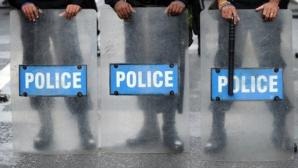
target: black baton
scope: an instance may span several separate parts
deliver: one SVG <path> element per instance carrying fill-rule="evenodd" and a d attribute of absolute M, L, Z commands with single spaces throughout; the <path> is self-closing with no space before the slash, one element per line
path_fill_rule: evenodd
<path fill-rule="evenodd" d="M 234 85 L 233 81 L 234 71 L 234 62 L 235 52 L 234 54 L 235 48 L 235 25 L 232 20 L 229 23 L 229 44 L 228 49 L 229 47 L 228 64 L 228 94 L 229 96 L 233 96 L 233 91 Z"/>

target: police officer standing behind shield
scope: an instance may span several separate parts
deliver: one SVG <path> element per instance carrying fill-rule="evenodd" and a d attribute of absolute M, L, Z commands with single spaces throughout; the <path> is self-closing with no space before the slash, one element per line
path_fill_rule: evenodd
<path fill-rule="evenodd" d="M 162 128 L 163 132 L 163 142 L 166 147 L 171 150 L 175 152 L 182 152 L 184 148 L 184 144 L 180 139 L 176 130 L 175 123 L 175 114 L 179 107 L 176 105 L 183 102 L 178 102 L 178 96 L 138 96 L 138 103 L 141 109 L 143 110 L 144 120 L 143 126 L 141 130 L 135 138 L 129 139 L 127 141 L 128 146 L 135 146 L 145 144 L 151 142 L 157 141 L 160 136 L 157 119 L 157 113 L 162 111 L 163 119 L 163 124 Z M 167 14 L 170 16 L 176 16 L 181 14 L 184 12 L 188 0 L 119 0 L 105 0 L 105 2 L 111 6 L 115 11 L 120 18 L 125 20 L 129 20 L 131 16 L 135 11 L 132 7 L 166 7 L 165 12 Z M 131 63 L 146 63 L 146 60 L 152 63 L 152 59 L 154 63 L 164 62 L 169 62 L 170 61 L 177 62 L 181 56 L 180 54 L 176 53 L 172 55 L 168 55 L 161 57 L 160 54 L 152 54 L 154 49 L 150 46 L 147 48 L 141 48 L 145 46 L 144 41 L 136 39 L 134 31 L 140 32 L 144 31 L 142 27 L 135 27 L 130 30 L 125 27 L 126 53 L 126 62 Z M 143 58 L 138 51 L 149 50 L 150 56 Z M 136 43 L 131 43 L 132 40 Z M 157 53 L 161 53 L 158 50 Z M 137 53 L 133 52 L 136 51 Z"/>
<path fill-rule="evenodd" d="M 261 14 L 261 16 L 265 22 L 270 22 L 275 20 L 278 15 L 279 9 L 286 9 L 288 4 L 289 0 L 217 0 L 209 7 L 212 9 L 219 9 L 221 17 L 236 24 L 241 20 L 237 13 L 237 9 L 254 9 Z M 273 124 L 272 141 L 276 148 L 281 148 L 285 150 L 292 150 L 293 144 L 287 132 L 286 125 L 286 117 L 293 107 L 287 98 L 282 101 L 270 101 L 266 103 L 273 116 Z M 211 105 L 211 109 L 213 113 L 212 129 L 210 137 L 205 147 L 205 152 L 216 152 L 223 149 L 226 144 L 225 117 L 225 112 L 229 110 L 232 105 L 232 102 L 214 101 Z M 258 60 L 261 67 L 283 67 L 287 66 L 281 56 L 280 45 L 281 41 L 279 33 L 274 40 L 268 38 L 260 42 L 260 44 L 265 46 L 269 44 L 273 46 L 271 50 L 266 52 L 262 51 L 255 46 L 256 53 L 258 54 Z M 223 43 L 224 33 L 220 25 L 218 28 L 220 32 L 218 42 L 219 48 L 217 52 L 214 65 L 218 67 L 228 67 L 228 59 L 223 50 L 225 48 Z M 235 66 L 237 67 L 241 66 L 242 59 L 237 55 Z M 259 28 L 263 33 L 269 33 L 270 30 L 266 30 Z M 247 32 L 243 32 L 237 36 L 244 37 Z M 252 39 L 257 39 L 256 35 L 252 34 Z M 258 27 L 253 25 L 251 27 L 253 28 Z M 239 38 L 240 40 L 245 38 Z M 243 51 L 240 48 L 239 51 Z M 242 43 L 238 41 L 238 43 Z"/>
<path fill-rule="evenodd" d="M 43 16 L 42 9 L 64 9 L 60 16 L 70 20 L 78 14 L 82 8 L 93 9 L 97 8 L 94 0 L 9 0 L 11 5 L 21 10 L 24 16 L 27 21 L 21 21 L 21 25 L 23 50 L 23 64 L 28 65 L 47 65 L 52 63 L 54 59 L 50 51 L 50 38 L 53 42 L 56 58 L 61 65 L 73 64 L 77 65 L 82 63 L 82 56 L 79 47 L 76 27 L 70 23 L 64 24 L 57 28 L 54 24 L 47 28 L 47 30 L 40 30 L 38 22 L 40 20 L 51 23 L 55 17 L 52 13 L 46 13 L 48 14 Z M 48 147 L 51 145 L 53 137 L 53 123 L 51 114 L 53 107 L 53 98 L 45 97 L 31 97 L 30 100 L 31 106 L 38 111 L 41 127 L 38 134 L 35 138 L 33 144 L 36 149 L 43 149 Z M 88 149 L 92 149 L 97 146 L 89 126 L 88 117 L 88 108 L 90 105 L 88 97 L 64 97 L 65 101 L 70 112 L 77 116 L 78 123 L 78 127 L 83 148 Z M 62 29 L 68 29 L 62 37 L 59 36 L 60 34 L 56 32 Z M 71 39 L 72 43 L 71 43 L 66 39 Z"/>

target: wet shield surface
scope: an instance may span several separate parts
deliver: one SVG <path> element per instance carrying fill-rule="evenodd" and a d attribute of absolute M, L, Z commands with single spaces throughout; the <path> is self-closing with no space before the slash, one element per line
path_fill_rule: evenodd
<path fill-rule="evenodd" d="M 287 160 L 291 158 L 294 146 L 293 142 L 294 114 L 297 110 L 295 106 L 295 101 L 293 83 L 294 76 L 293 69 L 293 63 L 294 59 L 292 51 L 291 36 L 291 13 L 288 11 L 280 11 L 277 19 L 272 22 L 264 22 L 260 14 L 252 10 L 238 10 L 241 20 L 235 27 L 234 73 L 233 78 L 233 95 L 228 94 L 229 37 L 234 37 L 229 34 L 229 23 L 220 17 L 219 11 L 204 11 L 201 15 L 201 47 L 202 51 L 201 66 L 202 77 L 200 110 L 201 136 L 203 144 L 202 151 L 202 160 L 252 161 L 262 161 Z"/>
<path fill-rule="evenodd" d="M 39 19 L 34 23 L 29 23 L 19 11 L 12 11 L 10 14 L 11 26 L 11 62 L 12 100 L 13 122 L 14 126 L 13 133 L 15 150 L 22 152 L 63 153 L 75 153 L 95 149 L 97 145 L 97 126 L 98 121 L 97 108 L 97 87 L 96 26 L 96 12 L 89 10 L 82 10 L 73 20 L 67 20 L 63 17 L 59 15 L 63 10 L 43 10 Z"/>
<path fill-rule="evenodd" d="M 167 16 L 164 12 L 165 8 L 151 8 L 136 8 L 136 11 L 129 20 L 124 21 L 118 18 L 114 11 L 110 8 L 103 8 L 101 11 L 100 24 L 101 34 L 101 65 L 102 69 L 101 76 L 101 81 L 110 81 L 102 83 L 101 92 L 101 101 L 102 121 L 101 125 L 103 150 L 117 152 L 151 153 L 180 152 L 188 150 L 187 104 L 183 97 L 186 95 L 187 88 L 184 84 L 184 78 L 187 73 L 184 69 L 186 63 L 185 58 L 188 33 L 187 30 L 186 13 L 180 16 L 174 17 Z"/>

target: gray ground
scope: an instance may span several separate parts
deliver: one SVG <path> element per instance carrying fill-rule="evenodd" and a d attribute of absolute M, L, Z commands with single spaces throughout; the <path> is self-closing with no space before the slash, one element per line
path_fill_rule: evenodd
<path fill-rule="evenodd" d="M 11 119 L 10 102 L 4 104 L 0 104 L 0 168 L 12 167 L 25 168 L 52 168 L 56 167 L 71 168 L 137 168 L 165 168 L 169 167 L 178 168 L 284 168 L 288 167 L 295 168 L 298 164 L 298 159 L 297 155 L 293 162 L 289 161 L 285 162 L 224 162 L 217 161 L 217 162 L 200 161 L 200 152 L 201 144 L 195 129 L 198 125 L 192 124 L 191 131 L 191 149 L 190 153 L 181 154 L 177 155 L 173 154 L 118 154 L 104 153 L 99 151 L 88 155 L 49 155 L 27 154 L 13 153 L 12 148 L 12 126 Z M 9 23 L 8 10 L 0 9 L 0 72 L 9 62 Z M 293 19 L 293 34 L 294 50 L 298 53 L 298 19 Z M 195 83 L 191 85 L 192 92 L 190 101 L 190 104 L 195 104 L 199 98 L 199 83 Z M 190 49 L 190 59 L 192 64 L 198 64 L 198 61 L 196 53 L 196 46 Z M 196 106 L 191 106 L 190 118 L 193 119 L 198 117 L 198 110 Z M 9 88 L 9 84 L 1 88 L 1 93 L 10 93 Z M 190 71 L 191 75 L 199 77 L 199 73 L 196 71 Z M 296 94 L 298 94 L 298 87 L 296 83 L 295 88 Z M 298 9 L 294 4 L 290 7 Z M 190 123 L 195 123 L 198 121 L 190 121 Z M 296 131 L 298 126 L 296 121 Z"/>

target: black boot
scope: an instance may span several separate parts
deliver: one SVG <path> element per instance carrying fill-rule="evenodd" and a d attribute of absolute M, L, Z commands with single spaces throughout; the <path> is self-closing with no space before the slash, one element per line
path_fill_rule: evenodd
<path fill-rule="evenodd" d="M 51 144 L 53 137 L 53 124 L 51 112 L 53 101 L 54 100 L 47 97 L 31 97 L 30 100 L 31 107 L 34 108 L 38 111 L 38 115 L 41 126 L 39 132 L 33 141 L 33 146 L 37 149 L 42 149 L 46 148 Z"/>
<path fill-rule="evenodd" d="M 211 135 L 209 139 L 204 148 L 205 152 L 217 152 L 221 150 L 225 147 L 226 143 L 226 134 L 224 126 L 225 120 L 225 113 L 223 112 L 215 112 L 214 110 L 213 114 L 212 129 Z"/>
<path fill-rule="evenodd" d="M 224 129 L 222 128 L 217 128 L 213 129 L 210 137 L 208 141 L 205 146 L 204 150 L 207 152 L 211 152 L 209 153 L 221 151 L 225 146 L 226 144 L 226 134 Z"/>
<path fill-rule="evenodd" d="M 48 127 L 44 127 L 44 125 L 39 131 L 38 135 L 34 138 L 34 147 L 37 149 L 42 149 L 46 148 L 51 144 L 52 140 L 52 129 Z"/>
<path fill-rule="evenodd" d="M 289 136 L 285 126 L 285 116 L 283 115 L 274 115 L 273 130 L 271 138 L 272 138 L 272 142 L 276 148 L 278 148 L 286 151 L 290 151 L 294 150 L 294 142 L 295 141 L 291 140 L 290 136 Z"/>
<path fill-rule="evenodd" d="M 42 105 L 40 106 L 44 108 L 43 109 L 39 109 L 38 112 L 39 117 L 41 125 L 41 127 L 38 134 L 34 139 L 33 143 L 35 148 L 38 149 L 43 149 L 48 147 L 51 143 L 53 139 L 53 123 L 51 114 L 50 105 L 48 107 L 44 105 Z M 32 99 L 31 103 L 35 103 L 38 101 L 34 101 L 37 99 Z M 41 103 L 44 103 L 49 102 L 49 104 L 51 104 L 50 101 L 41 101 Z"/>
<path fill-rule="evenodd" d="M 77 114 L 78 116 L 78 124 L 80 136 L 81 142 L 81 144 L 84 149 L 91 150 L 96 148 L 96 142 L 94 138 L 90 129 L 88 119 L 87 112 L 82 112 Z"/>
<path fill-rule="evenodd" d="M 286 130 L 282 128 L 276 128 L 273 130 L 272 137 L 272 142 L 276 148 L 277 148 L 287 151 L 293 151 L 294 149 L 294 141 L 292 140 L 291 139 L 288 134 Z"/>
<path fill-rule="evenodd" d="M 180 138 L 179 137 L 176 130 L 175 123 L 175 110 L 170 110 L 163 113 L 163 139 L 164 145 L 174 152 L 176 153 L 180 153 L 184 151 L 184 144 Z"/>
<path fill-rule="evenodd" d="M 69 98 L 65 98 L 66 103 L 69 109 L 72 114 L 76 115 L 78 123 L 78 127 L 81 144 L 82 148 L 89 150 L 95 149 L 97 145 L 89 125 L 88 111 L 90 106 L 91 106 L 91 100 L 89 100 L 89 97 L 67 97 Z"/>
<path fill-rule="evenodd" d="M 84 133 L 81 133 L 81 143 L 84 149 L 91 150 L 96 148 L 96 142 L 93 136 L 90 131 L 90 130 Z"/>
<path fill-rule="evenodd" d="M 149 143 L 156 142 L 160 141 L 160 132 L 158 127 L 157 118 L 157 113 L 153 111 L 143 111 L 144 117 L 144 123 L 142 128 L 135 138 L 128 139 L 127 141 L 127 145 L 132 146 L 145 145 L 143 144 Z"/>
<path fill-rule="evenodd" d="M 184 144 L 182 140 L 181 140 L 177 134 L 175 135 L 164 135 L 163 139 L 164 143 L 164 145 L 174 152 L 176 153 L 180 153 L 184 151 Z"/>
<path fill-rule="evenodd" d="M 291 111 L 292 107 L 291 103 L 289 102 L 287 98 L 286 97 L 285 101 L 278 101 L 270 102 L 269 106 L 270 110 L 273 114 L 273 120 L 274 118 L 273 125 L 273 130 L 271 138 L 272 138 L 272 142 L 276 148 L 278 148 L 287 151 L 293 151 L 294 149 L 294 142 L 290 137 L 287 131 L 286 124 L 286 118 L 287 114 Z"/>
<path fill-rule="evenodd" d="M 148 143 L 152 143 L 160 141 L 160 132 L 158 128 L 152 127 L 151 128 L 151 129 L 145 126 L 143 126 L 143 127 L 136 137 L 134 138 L 128 139 L 126 143 L 128 144 L 126 145 L 133 146 L 144 145 Z"/>

